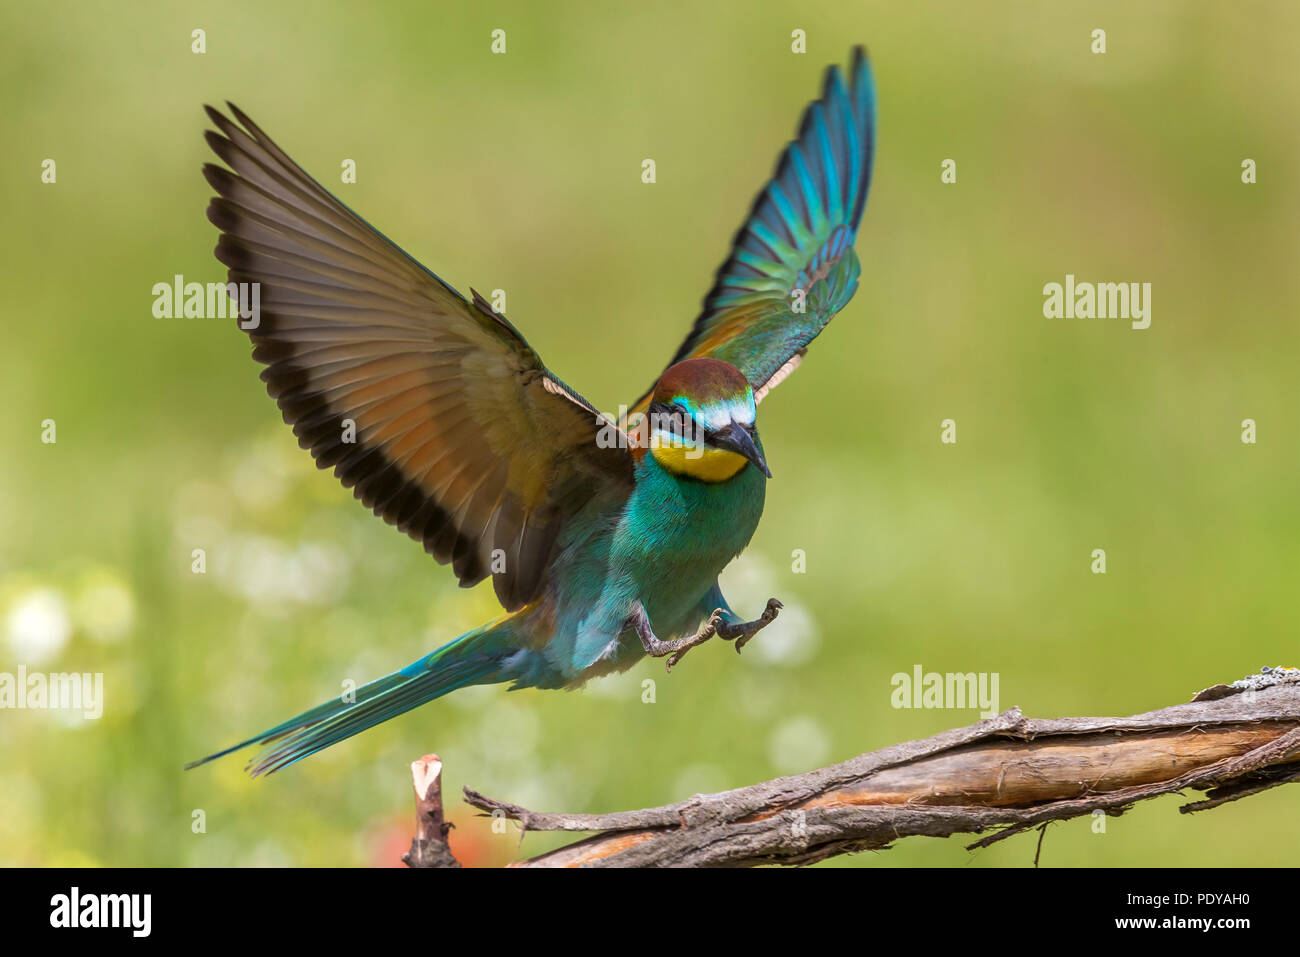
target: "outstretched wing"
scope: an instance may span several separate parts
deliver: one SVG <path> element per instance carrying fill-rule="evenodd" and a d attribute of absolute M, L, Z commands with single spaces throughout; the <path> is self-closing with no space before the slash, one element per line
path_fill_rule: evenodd
<path fill-rule="evenodd" d="M 630 490 L 633 461 L 625 448 L 603 448 L 597 439 L 603 420 L 589 404 L 552 375 L 514 327 L 476 294 L 471 303 L 363 221 L 300 168 L 236 107 L 229 105 L 238 124 L 210 106 L 207 113 L 223 135 L 208 130 L 206 141 L 231 170 L 207 163 L 203 173 L 216 192 L 206 213 L 222 233 L 215 252 L 235 283 L 260 283 L 260 317 L 248 331 L 267 386 L 303 446 L 375 513 L 422 543 L 441 564 L 450 562 L 463 587 L 493 575 L 496 594 L 509 611 L 538 596 L 563 523 L 595 495 Z"/>
<path fill-rule="evenodd" d="M 787 147 L 770 182 L 757 197 L 749 217 L 735 237 L 731 256 L 721 267 L 692 330 L 672 361 L 705 356 L 727 361 L 746 375 L 759 400 L 797 365 L 806 347 L 855 293 L 861 268 L 852 246 L 868 194 L 875 141 L 875 87 L 867 56 L 861 46 L 854 50 L 847 90 L 838 66 L 827 69 L 822 97 L 805 111 L 798 138 Z"/>

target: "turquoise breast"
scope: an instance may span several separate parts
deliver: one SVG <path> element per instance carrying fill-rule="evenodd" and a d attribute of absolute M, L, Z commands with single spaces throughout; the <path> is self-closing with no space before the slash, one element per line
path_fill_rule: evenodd
<path fill-rule="evenodd" d="M 749 543 L 762 514 L 767 479 L 750 463 L 729 480 L 713 483 L 669 473 L 649 454 L 637 466 L 636 487 L 626 507 L 615 540 L 613 563 L 630 578 L 647 611 L 656 634 L 664 639 L 696 629 L 698 606 L 724 567 Z"/>

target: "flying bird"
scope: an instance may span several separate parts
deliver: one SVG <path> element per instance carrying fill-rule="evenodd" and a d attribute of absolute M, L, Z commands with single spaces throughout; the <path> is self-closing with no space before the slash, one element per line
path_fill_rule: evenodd
<path fill-rule="evenodd" d="M 253 776 L 274 771 L 465 685 L 511 682 L 513 688 L 568 688 L 629 667 L 645 656 L 666 657 L 669 669 L 690 649 L 715 637 L 741 647 L 775 617 L 782 604 L 774 598 L 752 621 L 733 611 L 719 589 L 718 573 L 748 545 L 762 513 L 769 469 L 756 427 L 756 405 L 800 363 L 808 345 L 855 294 L 861 270 L 853 245 L 868 193 L 876 135 L 874 79 L 865 52 L 858 47 L 845 77 L 834 65 L 738 233 L 690 332 L 659 379 L 618 422 L 602 414 L 547 367 L 515 326 L 474 290 L 468 299 L 384 237 L 311 177 L 232 103 L 229 117 L 209 106 L 207 142 L 226 167 L 206 163 L 202 171 L 215 192 L 206 214 L 221 233 L 215 252 L 232 282 L 260 284 L 260 316 L 246 326 L 264 382 L 302 446 L 377 515 L 418 541 L 467 588 L 490 577 L 504 613 L 400 669 L 187 767 L 254 745 L 263 746 L 247 767 Z"/>

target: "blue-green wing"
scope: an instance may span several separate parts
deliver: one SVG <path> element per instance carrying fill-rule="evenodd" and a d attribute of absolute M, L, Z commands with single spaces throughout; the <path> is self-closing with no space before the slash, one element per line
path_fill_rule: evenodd
<path fill-rule="evenodd" d="M 855 48 L 847 88 L 838 66 L 827 70 L 822 97 L 805 111 L 797 140 L 788 145 L 770 182 L 758 196 L 748 219 L 735 238 L 731 256 L 720 269 L 699 317 L 672 362 L 705 355 L 731 363 L 744 373 L 760 397 L 794 368 L 806 347 L 855 293 L 861 269 L 853 245 L 867 197 L 876 136 L 876 100 L 874 80 L 864 49 Z"/>

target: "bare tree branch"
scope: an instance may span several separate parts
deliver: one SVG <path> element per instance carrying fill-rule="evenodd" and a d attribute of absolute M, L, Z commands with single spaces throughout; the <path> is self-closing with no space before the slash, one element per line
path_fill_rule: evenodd
<path fill-rule="evenodd" d="M 1183 813 L 1211 808 L 1300 778 L 1300 672 L 1282 669 L 1201 692 L 1191 702 L 1125 718 L 1027 719 L 1015 708 L 977 724 L 861 755 L 837 765 L 655 808 L 606 814 L 542 814 L 465 789 L 466 802 L 486 813 L 501 812 L 528 830 L 598 831 L 592 837 L 511 866 L 520 867 L 632 866 L 751 866 L 763 864 L 806 864 L 844 853 L 886 848 L 899 838 L 990 832 L 968 847 L 982 847 L 1052 822 L 1097 813 L 1118 815 L 1140 801 L 1193 788 L 1207 792 L 1207 799 L 1182 806 Z"/>

